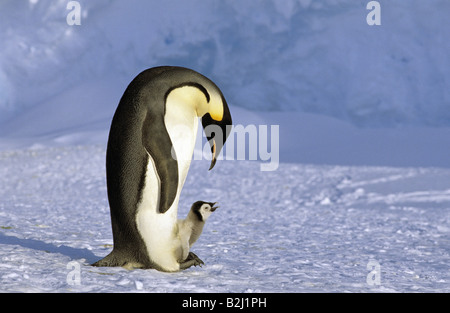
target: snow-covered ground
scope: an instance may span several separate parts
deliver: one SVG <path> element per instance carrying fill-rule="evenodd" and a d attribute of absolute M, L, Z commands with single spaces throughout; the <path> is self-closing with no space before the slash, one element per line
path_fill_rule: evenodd
<path fill-rule="evenodd" d="M 207 264 L 203 267 L 170 274 L 149 270 L 128 271 L 120 268 L 96 268 L 88 265 L 107 254 L 111 249 L 112 241 L 104 173 L 104 148 L 93 145 L 29 150 L 5 151 L 0 153 L 0 261 L 1 291 L 70 292 L 130 292 L 139 291 L 166 292 L 372 292 L 450 292 L 449 251 L 450 213 L 450 169 L 324 166 L 297 164 L 282 164 L 275 172 L 261 172 L 257 162 L 222 160 L 212 172 L 207 172 L 208 162 L 194 160 L 180 202 L 180 214 L 184 216 L 192 203 L 197 200 L 217 201 L 222 205 L 210 219 L 201 237 L 193 249 Z M 380 285 L 371 286 L 366 282 L 371 269 L 366 267 L 371 260 L 378 262 L 381 270 Z M 72 285 L 73 273 L 79 269 L 79 285 Z"/>
<path fill-rule="evenodd" d="M 266 0 L 255 4 L 251 1 L 82 1 L 82 26 L 66 25 L 66 1 L 26 1 L 6 0 L 0 2 L 0 148 L 0 291 L 56 292 L 450 292 L 450 194 L 449 35 L 448 0 L 382 1 L 382 26 L 366 25 L 366 1 L 340 0 Z M 216 81 L 227 97 L 235 125 L 279 125 L 279 167 L 274 171 L 261 171 L 262 161 L 241 161 L 225 157 L 208 173 L 208 160 L 193 160 L 180 201 L 180 215 L 184 217 L 194 200 L 218 201 L 221 206 L 212 216 L 193 250 L 207 265 L 171 275 L 153 270 L 127 270 L 119 268 L 95 268 L 88 265 L 106 255 L 113 246 L 105 180 L 105 148 L 111 117 L 128 82 L 142 69 L 161 64 L 185 65 L 198 70 Z M 201 144 L 195 153 L 201 156 Z"/>
<path fill-rule="evenodd" d="M 222 159 L 211 172 L 207 171 L 209 163 L 206 159 L 193 161 L 180 201 L 180 216 L 185 216 L 191 204 L 196 200 L 217 201 L 222 205 L 209 220 L 202 236 L 193 249 L 207 264 L 202 268 L 193 268 L 181 273 L 170 274 L 149 270 L 128 271 L 120 268 L 95 268 L 88 265 L 104 256 L 113 248 L 105 181 L 105 149 L 108 119 L 101 123 L 87 123 L 85 127 L 60 129 L 34 137 L 29 135 L 1 141 L 4 149 L 0 152 L 0 276 L 2 291 L 71 292 L 310 292 L 411 292 L 450 292 L 449 256 L 450 252 L 450 169 L 445 167 L 405 166 L 322 165 L 321 161 L 339 164 L 339 154 L 347 163 L 394 162 L 433 162 L 434 154 L 417 149 L 420 138 L 389 142 L 384 134 L 395 134 L 401 130 L 358 130 L 344 123 L 329 118 L 299 113 L 277 113 L 272 122 L 280 121 L 280 158 L 297 159 L 312 157 L 317 163 L 282 161 L 276 171 L 261 171 L 260 162 Z M 268 115 L 231 107 L 236 121 L 250 121 L 258 125 L 267 122 Z M 379 264 L 380 276 L 379 285 L 370 285 L 366 280 L 372 270 L 368 262 Z M 448 135 L 428 144 L 439 153 L 445 166 L 444 154 L 449 145 L 442 147 Z M 377 145 L 386 146 L 391 150 L 377 151 Z M 365 144 L 365 148 L 354 149 L 356 143 Z M 342 141 L 332 142 L 333 136 L 341 137 Z M 395 142 L 407 150 L 395 149 Z M 289 123 L 294 118 L 303 123 Z M 78 277 L 79 284 L 71 284 Z M 436 131 L 445 136 L 445 130 Z M 202 155 L 197 148 L 195 155 Z M 376 136 L 377 131 L 385 136 Z"/>

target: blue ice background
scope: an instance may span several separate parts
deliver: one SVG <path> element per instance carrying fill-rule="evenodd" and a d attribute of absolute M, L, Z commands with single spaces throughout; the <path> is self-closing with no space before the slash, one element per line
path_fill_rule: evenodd
<path fill-rule="evenodd" d="M 82 9 L 81 26 L 69 26 L 66 22 L 68 1 L 5 0 L 0 3 L 0 114 L 4 119 L 15 116 L 88 79 L 102 79 L 121 76 L 126 81 L 145 68 L 163 64 L 170 64 L 191 67 L 214 79 L 223 90 L 231 104 L 255 110 L 308 112 L 335 117 L 363 127 L 395 127 L 407 125 L 450 126 L 450 18 L 450 2 L 445 0 L 380 1 L 382 26 L 369 26 L 366 22 L 368 1 L 348 0 L 317 0 L 207 1 L 203 0 L 131 1 L 97 0 L 79 1 Z"/>

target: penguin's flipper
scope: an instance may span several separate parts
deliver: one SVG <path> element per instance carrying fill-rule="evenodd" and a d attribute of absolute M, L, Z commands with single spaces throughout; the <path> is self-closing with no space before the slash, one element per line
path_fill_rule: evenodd
<path fill-rule="evenodd" d="M 176 159 L 172 153 L 172 142 L 165 126 L 163 119 L 152 118 L 150 114 L 148 114 L 144 122 L 142 132 L 143 133 L 142 140 L 143 145 L 150 156 L 153 160 L 160 183 L 160 192 L 158 213 L 165 213 L 171 206 L 177 195 L 178 183 L 178 164 Z"/>

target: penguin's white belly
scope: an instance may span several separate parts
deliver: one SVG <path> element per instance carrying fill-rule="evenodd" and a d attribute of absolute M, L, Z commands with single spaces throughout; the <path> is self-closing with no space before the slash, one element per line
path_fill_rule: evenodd
<path fill-rule="evenodd" d="M 179 264 L 175 257 L 174 252 L 177 248 L 178 244 L 176 239 L 174 226 L 177 219 L 177 215 L 178 195 L 171 207 L 166 213 L 162 214 L 158 212 L 159 196 L 159 178 L 157 177 L 153 161 L 150 156 L 146 174 L 145 186 L 142 192 L 142 199 L 139 204 L 136 217 L 137 227 L 146 245 L 147 252 L 152 262 L 156 263 L 158 266 L 167 271 L 179 271 Z"/>
<path fill-rule="evenodd" d="M 160 190 L 160 180 L 150 154 L 147 166 L 145 184 L 142 194 L 141 202 L 139 203 L 136 218 L 137 227 L 146 245 L 147 251 L 151 261 L 155 263 L 164 270 L 169 271 L 178 271 L 180 268 L 179 260 L 182 249 L 181 241 L 179 237 L 177 223 L 177 213 L 180 194 L 189 169 L 195 143 L 198 125 L 198 119 L 194 111 L 184 107 L 179 102 L 166 103 L 166 113 L 165 120 L 166 128 L 172 141 L 174 153 L 171 155 L 177 159 L 179 176 L 177 194 L 175 199 L 169 210 L 164 213 L 158 213 Z"/>

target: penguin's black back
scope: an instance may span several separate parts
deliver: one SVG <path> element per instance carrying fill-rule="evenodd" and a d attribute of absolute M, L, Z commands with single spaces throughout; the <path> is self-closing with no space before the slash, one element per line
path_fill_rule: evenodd
<path fill-rule="evenodd" d="M 129 258 L 133 257 L 137 259 L 127 262 L 140 262 L 146 264 L 150 263 L 146 254 L 140 255 L 139 251 L 146 251 L 144 242 L 138 232 L 135 219 L 137 206 L 141 196 L 140 191 L 144 188 L 145 178 L 145 168 L 144 164 L 148 164 L 148 156 L 142 145 L 142 120 L 146 112 L 141 112 L 134 96 L 134 91 L 137 87 L 131 83 L 125 92 L 113 117 L 108 141 L 106 159 L 106 170 L 108 197 L 110 207 L 114 244 L 113 254 L 125 255 Z M 121 266 L 124 264 L 117 264 L 112 266 Z"/>

